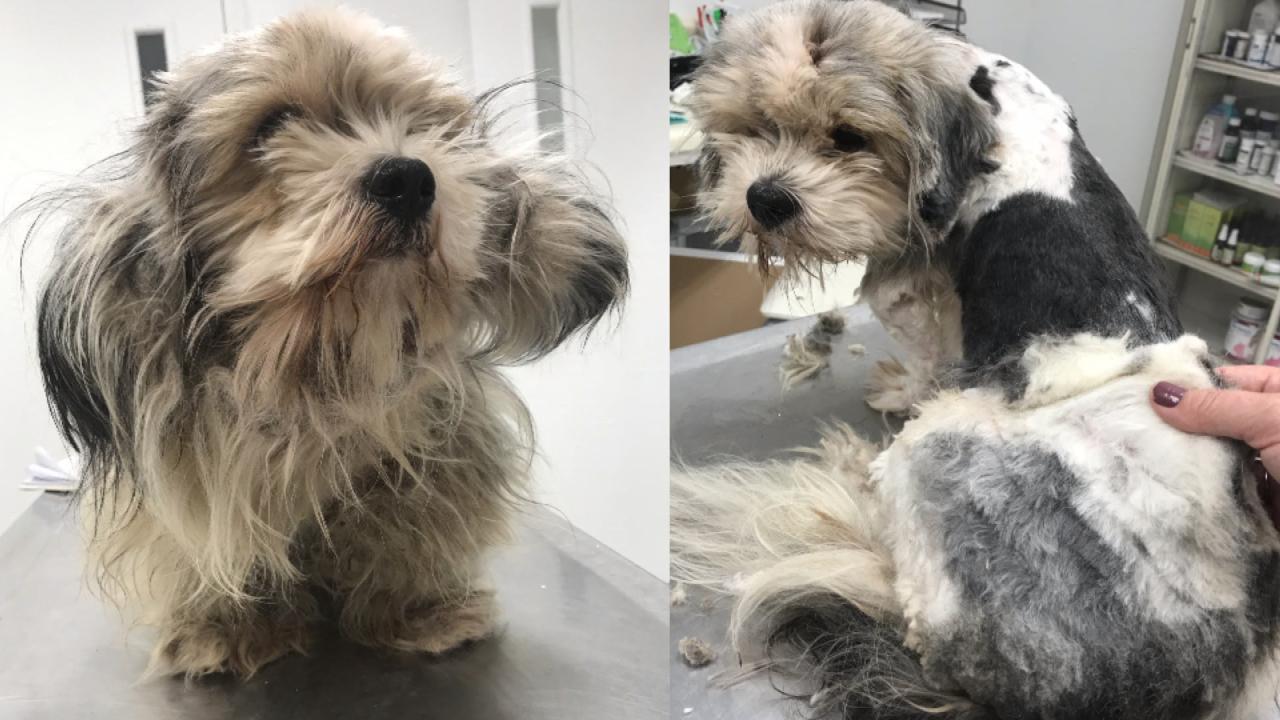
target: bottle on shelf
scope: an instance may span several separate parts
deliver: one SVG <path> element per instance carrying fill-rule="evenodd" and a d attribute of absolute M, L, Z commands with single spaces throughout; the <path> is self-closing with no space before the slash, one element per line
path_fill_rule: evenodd
<path fill-rule="evenodd" d="M 1260 65 L 1265 64 L 1265 60 L 1267 55 L 1268 45 L 1271 33 L 1261 29 L 1250 33 L 1249 45 L 1246 54 L 1247 62 Z"/>
<path fill-rule="evenodd" d="M 1233 228 L 1230 233 L 1227 245 L 1222 252 L 1221 260 L 1221 264 L 1229 267 L 1235 264 L 1236 258 L 1236 253 L 1239 241 L 1239 228 Z"/>
<path fill-rule="evenodd" d="M 1254 5 L 1249 18 L 1247 29 L 1250 34 L 1261 31 L 1266 33 L 1268 37 L 1275 31 L 1280 23 L 1280 0 L 1261 0 Z"/>
<path fill-rule="evenodd" d="M 1227 245 L 1230 230 L 1228 222 L 1223 222 L 1220 228 L 1215 242 L 1211 250 L 1210 258 L 1213 262 L 1221 264 L 1222 259 Z"/>
<path fill-rule="evenodd" d="M 1241 216 L 1236 226 L 1240 229 L 1239 241 L 1234 256 L 1235 264 L 1240 265 L 1243 261 L 1244 256 L 1252 250 L 1252 244 L 1257 235 L 1262 217 L 1255 213 L 1248 213 Z"/>
<path fill-rule="evenodd" d="M 1249 161 L 1250 174 L 1270 175 L 1271 166 L 1275 150 L 1273 142 L 1278 120 L 1280 116 L 1275 113 L 1265 111 L 1260 113 L 1258 129 L 1255 135 L 1255 140 Z"/>
<path fill-rule="evenodd" d="M 1239 152 L 1241 135 L 1242 119 L 1237 116 L 1230 119 L 1218 152 L 1217 159 L 1220 163 L 1231 165 L 1235 163 Z"/>
<path fill-rule="evenodd" d="M 1229 120 L 1239 114 L 1235 104 L 1237 99 L 1235 95 L 1225 94 L 1220 103 L 1211 107 L 1206 113 L 1198 127 L 1192 149 L 1194 155 L 1207 159 L 1214 159 L 1221 145 Z"/>
<path fill-rule="evenodd" d="M 1259 117 L 1257 108 L 1247 108 L 1244 113 L 1237 156 L 1234 166 L 1235 172 L 1242 175 L 1252 174 L 1250 162 L 1257 139 L 1259 124 Z"/>

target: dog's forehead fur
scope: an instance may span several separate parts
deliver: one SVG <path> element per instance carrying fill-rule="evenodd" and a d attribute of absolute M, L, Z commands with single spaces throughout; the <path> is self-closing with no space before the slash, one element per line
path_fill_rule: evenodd
<path fill-rule="evenodd" d="M 243 158 L 260 124 L 274 113 L 288 111 L 313 126 L 326 126 L 349 132 L 352 122 L 394 122 L 404 127 L 467 127 L 475 104 L 471 96 L 459 87 L 452 71 L 445 63 L 417 53 L 401 31 L 384 27 L 367 16 L 344 9 L 310 10 L 291 15 L 190 58 L 173 72 L 163 75 L 160 84 L 160 105 L 151 113 L 144 138 L 154 143 L 178 142 L 190 149 L 200 149 L 210 172 L 215 175 L 229 171 Z"/>
<path fill-rule="evenodd" d="M 820 3 L 805 1 L 778 4 L 729 24 L 722 39 L 713 46 L 696 78 L 693 105 L 700 122 L 709 132 L 755 132 L 762 127 L 775 127 L 793 133 L 826 134 L 835 126 L 846 122 L 865 134 L 897 136 L 901 131 L 899 106 L 910 92 L 910 79 L 933 74 L 938 46 L 932 34 L 921 33 L 917 23 L 878 2 Z"/>

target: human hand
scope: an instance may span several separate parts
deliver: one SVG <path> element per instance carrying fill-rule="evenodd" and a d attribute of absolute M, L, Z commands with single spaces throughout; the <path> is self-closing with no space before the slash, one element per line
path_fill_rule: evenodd
<path fill-rule="evenodd" d="M 1280 487 L 1274 478 L 1280 477 L 1280 368 L 1264 366 L 1232 366 L 1218 369 L 1218 375 L 1231 389 L 1186 389 L 1168 382 L 1160 382 L 1152 390 L 1152 400 L 1155 411 L 1166 423 L 1184 432 L 1231 438 L 1242 441 L 1257 451 L 1253 462 L 1261 499 L 1276 527 L 1280 530 Z"/>

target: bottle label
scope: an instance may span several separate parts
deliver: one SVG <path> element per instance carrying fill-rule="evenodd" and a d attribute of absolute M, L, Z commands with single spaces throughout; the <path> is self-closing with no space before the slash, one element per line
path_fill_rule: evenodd
<path fill-rule="evenodd" d="M 1211 155 L 1213 151 L 1213 144 L 1215 132 L 1214 125 L 1214 120 L 1207 116 L 1200 125 L 1197 131 L 1193 147 L 1193 153 L 1207 157 Z"/>

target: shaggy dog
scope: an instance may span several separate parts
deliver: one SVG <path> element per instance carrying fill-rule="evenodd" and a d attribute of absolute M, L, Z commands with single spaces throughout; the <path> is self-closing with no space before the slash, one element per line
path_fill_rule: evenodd
<path fill-rule="evenodd" d="M 878 407 L 917 413 L 883 453 L 840 427 L 829 432 L 821 447 L 797 461 L 709 468 L 676 475 L 673 488 L 673 560 L 676 578 L 721 589 L 737 598 L 730 628 L 735 645 L 770 668 L 798 673 L 814 707 L 850 718 L 1243 718 L 1273 704 L 1280 609 L 1280 541 L 1260 502 L 1244 446 L 1180 433 L 1161 422 L 1149 406 L 1150 388 L 1160 379 L 1200 388 L 1216 384 L 1204 342 L 1182 333 L 1169 292 L 1133 212 L 1084 145 L 1068 106 L 1025 69 L 870 1 L 782 3 L 731 23 L 698 72 L 691 103 L 706 134 L 702 201 L 712 218 L 757 249 L 802 270 L 820 262 L 867 258 L 866 299 L 911 356 L 903 367 L 880 368 L 868 395 Z"/>
<path fill-rule="evenodd" d="M 67 213 L 38 309 L 39 355 L 50 405 L 65 439 L 83 455 L 82 512 L 86 517 L 91 574 L 108 597 L 126 606 L 137 622 L 159 628 L 151 670 L 194 675 L 226 671 L 246 675 L 291 650 L 302 650 L 323 607 L 337 611 L 342 632 L 357 643 L 435 654 L 492 633 L 496 608 L 482 576 L 485 552 L 508 537 L 511 512 L 524 495 L 532 439 L 526 409 L 496 367 L 541 357 L 616 305 L 627 288 L 625 249 L 603 205 L 561 159 L 500 149 L 492 139 L 490 96 L 473 97 L 456 85 L 444 65 L 415 54 L 405 37 L 353 12 L 327 11 L 295 15 L 229 40 L 161 77 L 137 141 L 94 180 L 35 202 L 45 217 Z"/>

